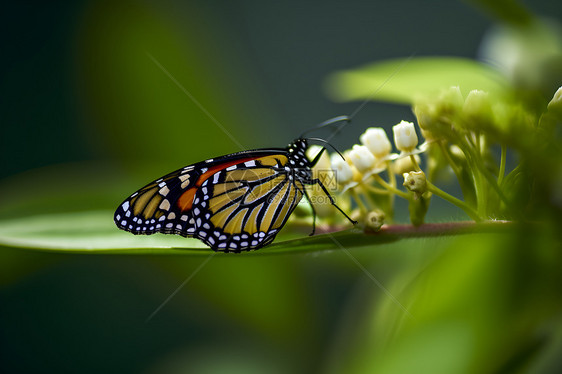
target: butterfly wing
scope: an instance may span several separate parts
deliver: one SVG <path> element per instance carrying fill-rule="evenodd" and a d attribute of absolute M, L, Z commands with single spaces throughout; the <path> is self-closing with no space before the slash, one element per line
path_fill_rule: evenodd
<path fill-rule="evenodd" d="M 285 168 L 288 162 L 287 151 L 280 149 L 241 152 L 197 163 L 171 173 L 149 184 L 133 194 L 120 205 L 115 213 L 114 219 L 118 227 L 136 234 L 152 234 L 156 232 L 196 237 L 202 240 L 215 250 L 229 252 L 258 249 L 272 241 L 302 197 L 304 188 L 301 183 L 290 178 L 290 174 Z"/>

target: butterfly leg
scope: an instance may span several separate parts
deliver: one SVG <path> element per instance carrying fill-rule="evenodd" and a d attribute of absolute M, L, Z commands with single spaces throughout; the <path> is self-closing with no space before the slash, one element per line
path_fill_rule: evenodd
<path fill-rule="evenodd" d="M 354 225 L 358 223 L 358 222 L 350 218 L 335 202 L 333 198 L 327 189 L 321 181 L 320 179 L 312 179 L 309 184 L 318 184 L 329 199 L 331 204 L 335 207 Z"/>
<path fill-rule="evenodd" d="M 316 215 L 316 211 L 312 202 L 306 190 L 306 188 L 303 184 L 303 188 L 302 191 L 301 191 L 306 198 L 310 205 L 313 215 L 313 226 L 312 231 L 309 235 L 309 236 L 313 236 L 315 233 Z M 298 189 L 300 190 L 301 189 L 297 187 L 297 189 Z"/>

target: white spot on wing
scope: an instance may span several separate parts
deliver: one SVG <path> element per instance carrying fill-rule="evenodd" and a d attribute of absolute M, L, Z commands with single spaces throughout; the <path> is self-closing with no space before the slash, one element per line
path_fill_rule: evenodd
<path fill-rule="evenodd" d="M 166 211 L 170 209 L 170 204 L 168 200 L 166 199 L 164 199 L 161 203 L 159 207 L 161 209 Z"/>
<path fill-rule="evenodd" d="M 168 194 L 170 190 L 169 189 L 165 184 L 160 190 L 161 191 L 159 191 L 162 196 L 167 196 L 167 194 Z"/>

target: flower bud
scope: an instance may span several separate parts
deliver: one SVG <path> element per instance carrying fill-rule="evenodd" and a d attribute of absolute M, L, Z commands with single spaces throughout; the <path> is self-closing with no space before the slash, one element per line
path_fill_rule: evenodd
<path fill-rule="evenodd" d="M 353 181 L 353 171 L 351 166 L 343 159 L 337 154 L 333 154 L 331 158 L 331 166 L 334 171 L 335 177 L 338 184 L 343 185 L 347 184 Z"/>
<path fill-rule="evenodd" d="M 384 223 L 385 219 L 385 214 L 383 211 L 379 210 L 375 210 L 370 212 L 369 212 L 365 218 L 365 227 L 370 230 L 376 232 L 380 231 L 381 228 Z"/>
<path fill-rule="evenodd" d="M 437 100 L 437 104 L 435 110 L 435 115 L 439 117 L 444 117 L 453 118 L 463 109 L 464 99 L 460 90 L 459 86 L 453 86 L 440 92 Z"/>
<path fill-rule="evenodd" d="M 367 147 L 359 145 L 354 145 L 349 153 L 349 157 L 352 163 L 360 173 L 364 174 L 374 167 L 376 161 L 374 156 Z"/>
<path fill-rule="evenodd" d="M 403 186 L 409 190 L 419 195 L 424 194 L 427 190 L 427 182 L 426 177 L 423 171 L 414 171 L 403 174 L 404 180 Z"/>
<path fill-rule="evenodd" d="M 383 158 L 388 155 L 391 151 L 391 144 L 384 129 L 380 128 L 371 127 L 366 130 L 360 137 L 361 143 L 368 148 L 370 152 L 378 158 Z"/>
<path fill-rule="evenodd" d="M 480 90 L 473 90 L 468 94 L 463 107 L 463 113 L 467 126 L 471 128 L 485 128 L 492 123 L 494 118 L 488 93 Z"/>
<path fill-rule="evenodd" d="M 558 118 L 562 118 L 562 87 L 560 87 L 556 92 L 553 97 L 551 101 L 549 102 L 547 107 L 549 112 L 553 114 Z"/>
<path fill-rule="evenodd" d="M 414 150 L 418 143 L 418 140 L 414 126 L 412 122 L 402 121 L 393 127 L 394 137 L 394 141 L 397 149 L 403 152 L 410 152 Z"/>

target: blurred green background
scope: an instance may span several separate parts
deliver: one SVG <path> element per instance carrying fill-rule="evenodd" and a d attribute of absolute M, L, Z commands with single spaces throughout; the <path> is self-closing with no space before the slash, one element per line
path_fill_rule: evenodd
<path fill-rule="evenodd" d="M 385 292 L 345 253 L 337 251 L 314 254 L 266 256 L 214 256 L 200 269 L 205 257 L 177 256 L 75 255 L 0 247 L 0 365 L 3 372 L 236 373 L 457 373 L 510 372 L 555 373 L 562 370 L 562 338 L 560 280 L 560 249 L 551 230 L 524 237 L 486 234 L 452 238 L 412 240 L 351 250 L 355 258 L 389 291 Z M 499 17 L 469 3 L 457 1 L 328 1 L 318 2 L 132 1 L 18 2 L 3 5 L 1 15 L 3 57 L 1 62 L 0 220 L 50 213 L 110 211 L 135 189 L 169 171 L 200 160 L 243 149 L 284 146 L 308 127 L 334 116 L 352 113 L 359 103 L 333 103 L 325 96 L 324 83 L 328 74 L 383 59 L 411 56 L 454 56 L 477 58 L 481 41 Z M 402 120 L 415 119 L 407 106 L 370 102 L 333 142 L 341 150 L 351 146 L 368 125 L 390 127 Z M 558 1 L 526 1 L 534 13 L 562 20 L 562 7 Z M 459 218 L 458 212 L 438 204 L 432 217 Z M 195 270 L 195 274 L 151 320 L 146 320 Z M 505 0 L 506 15 L 518 7 Z M 190 99 L 190 94 L 211 116 Z"/>

